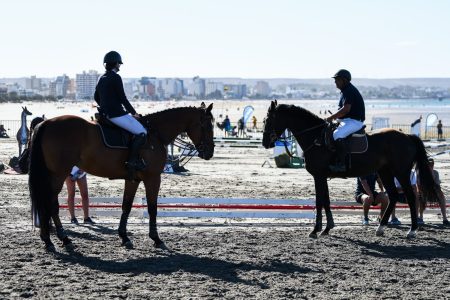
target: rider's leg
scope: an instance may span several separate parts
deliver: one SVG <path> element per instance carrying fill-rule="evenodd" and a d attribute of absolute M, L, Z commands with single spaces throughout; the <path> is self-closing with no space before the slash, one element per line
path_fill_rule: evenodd
<path fill-rule="evenodd" d="M 129 115 L 125 115 L 120 117 L 112 118 L 109 120 L 116 125 L 127 130 L 135 135 L 130 146 L 130 150 L 129 157 L 127 163 L 127 167 L 130 169 L 141 170 L 146 167 L 145 163 L 139 158 L 139 151 L 141 146 L 145 144 L 146 139 L 147 131 L 140 122 L 136 120 L 133 116 Z"/>
<path fill-rule="evenodd" d="M 333 132 L 333 139 L 335 140 L 336 150 L 336 165 L 331 165 L 330 170 L 334 172 L 346 172 L 345 159 L 347 152 L 346 146 L 344 140 L 346 137 L 355 132 L 363 127 L 363 123 L 359 121 L 347 118 L 340 121 L 338 128 Z"/>

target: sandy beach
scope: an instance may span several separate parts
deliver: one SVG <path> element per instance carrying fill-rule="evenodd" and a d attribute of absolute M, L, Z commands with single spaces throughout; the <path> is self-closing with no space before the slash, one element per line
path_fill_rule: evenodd
<path fill-rule="evenodd" d="M 73 252 L 68 252 L 58 244 L 56 254 L 46 253 L 37 231 L 31 228 L 28 176 L 0 174 L 0 224 L 2 231 L 0 245 L 0 298 L 50 298 L 83 299 L 91 298 L 214 299 L 248 298 L 253 299 L 357 299 L 400 298 L 441 299 L 450 298 L 448 279 L 450 275 L 450 229 L 442 227 L 442 217 L 436 212 L 425 213 L 425 225 L 414 241 L 405 238 L 410 222 L 408 211 L 399 213 L 403 225 L 386 229 L 385 237 L 375 237 L 376 222 L 374 215 L 369 226 L 360 226 L 361 216 L 334 213 L 337 226 L 330 236 L 313 240 L 307 237 L 312 227 L 312 220 L 225 220 L 158 218 L 160 235 L 170 250 L 154 249 L 148 235 L 148 225 L 133 218 L 128 229 L 135 246 L 131 251 L 121 247 L 117 231 L 119 218 L 93 217 L 97 224 L 76 226 L 69 223 L 68 211 L 61 210 L 60 214 L 66 228 L 76 247 Z M 185 166 L 189 171 L 186 176 L 164 174 L 159 197 L 245 198 L 272 199 L 314 199 L 313 178 L 303 169 L 281 169 L 260 166 L 271 156 L 272 151 L 261 148 L 240 148 L 216 147 L 215 157 L 208 162 L 195 157 Z M 111 180 L 88 175 L 90 197 L 122 197 L 123 180 Z M 329 180 L 331 200 L 353 201 L 355 178 Z M 450 156 L 447 154 L 436 156 L 436 168 L 440 173 L 444 189 L 450 191 Z M 0 161 L 6 164 L 17 151 L 17 145 L 13 139 L 0 139 Z M 138 189 L 138 195 L 144 196 L 143 184 Z M 60 195 L 63 199 L 67 194 L 64 187 Z"/>

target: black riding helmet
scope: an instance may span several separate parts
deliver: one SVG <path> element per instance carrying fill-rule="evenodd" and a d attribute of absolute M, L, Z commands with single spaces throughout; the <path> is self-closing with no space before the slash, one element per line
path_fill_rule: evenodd
<path fill-rule="evenodd" d="M 114 51 L 109 51 L 104 57 L 104 63 L 114 64 L 116 63 L 123 64 L 121 56 L 118 52 Z"/>
<path fill-rule="evenodd" d="M 344 69 L 340 69 L 332 78 L 340 77 L 343 78 L 347 79 L 350 83 L 351 80 L 351 75 L 349 71 Z"/>

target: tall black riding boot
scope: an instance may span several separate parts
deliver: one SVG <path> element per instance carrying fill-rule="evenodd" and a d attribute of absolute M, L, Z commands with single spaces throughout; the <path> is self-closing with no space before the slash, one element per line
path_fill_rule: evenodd
<path fill-rule="evenodd" d="M 345 143 L 344 139 L 338 139 L 335 141 L 336 151 L 336 164 L 329 167 L 332 172 L 344 172 L 346 171 L 345 160 L 347 152 Z"/>
<path fill-rule="evenodd" d="M 137 171 L 139 171 L 145 169 L 146 165 L 144 161 L 140 158 L 139 157 L 139 153 L 140 147 L 144 145 L 146 141 L 146 133 L 141 133 L 143 134 L 135 135 L 131 143 L 130 147 L 129 158 L 126 164 L 128 170 Z"/>

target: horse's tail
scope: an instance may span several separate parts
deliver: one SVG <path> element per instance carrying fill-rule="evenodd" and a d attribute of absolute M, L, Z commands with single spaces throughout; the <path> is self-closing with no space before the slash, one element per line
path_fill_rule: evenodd
<path fill-rule="evenodd" d="M 436 183 L 434 179 L 433 175 L 429 166 L 428 155 L 426 151 L 425 147 L 422 141 L 418 136 L 414 135 L 410 135 L 410 137 L 416 145 L 416 167 L 418 171 L 418 177 L 420 184 L 420 192 L 422 196 L 422 201 L 428 202 L 432 201 L 436 202 L 438 199 L 438 195 L 436 187 Z"/>
<path fill-rule="evenodd" d="M 30 147 L 29 183 L 29 187 L 32 207 L 32 221 L 36 223 L 34 217 L 39 216 L 39 223 L 46 222 L 50 219 L 51 214 L 49 213 L 51 208 L 51 191 L 50 172 L 45 163 L 42 146 L 43 136 L 47 125 L 43 123 L 35 128 Z"/>

